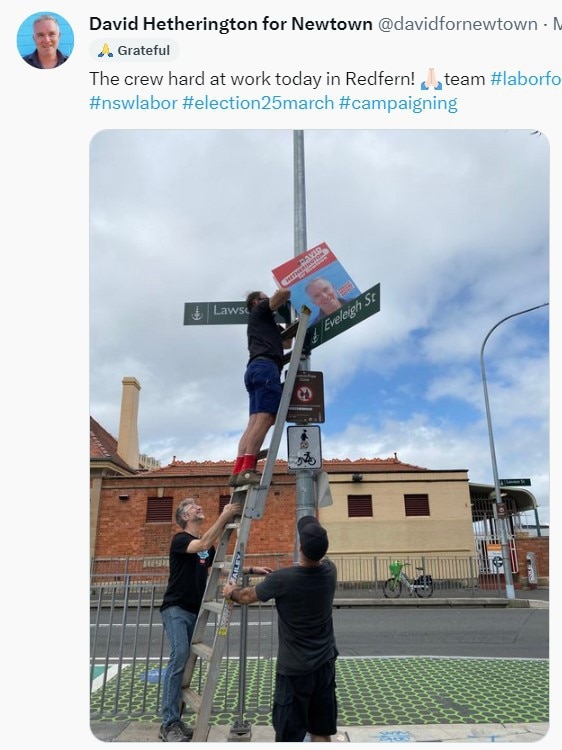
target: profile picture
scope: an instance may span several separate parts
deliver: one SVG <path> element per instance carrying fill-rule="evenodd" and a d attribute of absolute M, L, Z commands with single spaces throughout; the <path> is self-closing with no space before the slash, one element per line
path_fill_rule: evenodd
<path fill-rule="evenodd" d="M 32 67 L 42 69 L 47 69 L 59 67 L 67 61 L 73 49 L 74 43 L 74 36 L 70 24 L 58 14 L 49 12 L 39 12 L 27 18 L 20 26 L 17 37 L 17 46 L 23 61 Z"/>

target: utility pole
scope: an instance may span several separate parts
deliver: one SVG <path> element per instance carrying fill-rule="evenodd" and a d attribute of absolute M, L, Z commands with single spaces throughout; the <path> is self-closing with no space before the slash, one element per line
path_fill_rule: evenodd
<path fill-rule="evenodd" d="M 502 323 L 516 316 L 533 311 L 548 305 L 548 302 L 543 304 L 515 313 L 504 318 L 494 325 L 487 334 L 482 344 L 480 356 L 482 377 L 488 428 L 491 458 L 495 490 L 494 516 L 498 529 L 502 552 L 503 567 L 506 587 L 506 598 L 515 600 L 515 595 L 507 530 L 507 519 L 498 513 L 498 506 L 501 502 L 501 493 L 496 459 L 489 402 L 484 361 L 484 347 L 492 332 Z"/>
<path fill-rule="evenodd" d="M 294 251 L 295 257 L 307 250 L 306 215 L 305 173 L 304 152 L 304 138 L 303 131 L 294 131 L 293 137 L 294 153 Z M 315 507 L 314 474 L 310 469 L 300 468 L 296 470 L 296 521 L 307 515 L 314 515 Z M 310 353 L 303 350 L 299 365 L 299 370 L 310 371 Z M 296 539 L 295 560 L 298 560 L 298 539 Z"/>

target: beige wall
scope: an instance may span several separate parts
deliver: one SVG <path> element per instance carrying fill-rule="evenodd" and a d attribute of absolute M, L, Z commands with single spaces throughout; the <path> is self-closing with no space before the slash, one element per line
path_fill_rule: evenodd
<path fill-rule="evenodd" d="M 446 472 L 424 473 L 423 480 L 416 480 L 412 473 L 363 474 L 363 482 L 351 482 L 351 475 L 330 476 L 330 483 L 333 505 L 320 509 L 320 520 L 327 530 L 331 540 L 330 553 L 335 554 L 361 554 L 376 550 L 381 554 L 436 554 L 446 557 L 474 555 L 474 539 L 467 472 Z M 373 517 L 347 518 L 347 496 L 362 494 L 372 496 Z M 419 517 L 406 517 L 404 510 L 404 494 L 428 494 L 430 515 Z"/>

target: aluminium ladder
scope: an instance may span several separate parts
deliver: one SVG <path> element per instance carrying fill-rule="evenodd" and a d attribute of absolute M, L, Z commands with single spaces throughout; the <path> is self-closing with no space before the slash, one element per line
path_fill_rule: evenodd
<path fill-rule="evenodd" d="M 288 360 L 289 365 L 283 386 L 283 391 L 272 434 L 260 485 L 245 485 L 233 488 L 230 502 L 240 504 L 241 512 L 239 519 L 227 524 L 223 530 L 208 577 L 205 592 L 192 637 L 189 655 L 182 682 L 181 701 L 197 714 L 192 741 L 207 741 L 215 689 L 220 673 L 233 606 L 233 602 L 225 600 L 222 594 L 222 587 L 226 581 L 237 582 L 242 573 L 246 546 L 248 539 L 252 520 L 262 517 L 284 428 L 304 344 L 311 311 L 303 305 L 300 318 L 282 333 L 282 339 L 296 337 Z M 216 614 L 216 625 L 211 644 L 205 642 L 206 628 L 210 613 Z M 232 555 L 227 555 L 231 535 L 236 530 L 237 536 Z M 195 677 L 197 665 L 200 670 Z M 196 689 L 196 681 L 201 689 Z"/>

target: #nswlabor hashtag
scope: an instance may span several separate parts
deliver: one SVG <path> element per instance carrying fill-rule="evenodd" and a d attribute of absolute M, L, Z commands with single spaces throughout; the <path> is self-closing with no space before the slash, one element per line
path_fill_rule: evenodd
<path fill-rule="evenodd" d="M 339 108 L 341 109 L 345 109 L 349 108 L 350 102 L 350 96 L 346 96 L 344 95 L 340 97 Z"/>
<path fill-rule="evenodd" d="M 183 102 L 183 109 L 191 109 L 193 105 L 194 98 L 192 95 L 188 95 L 184 97 Z"/>
<path fill-rule="evenodd" d="M 100 107 L 101 101 L 101 97 L 98 95 L 93 95 L 95 96 L 91 96 L 90 103 L 90 109 L 97 109 Z"/>
<path fill-rule="evenodd" d="M 501 81 L 501 72 L 493 72 L 491 78 L 491 85 L 499 85 Z"/>

